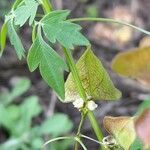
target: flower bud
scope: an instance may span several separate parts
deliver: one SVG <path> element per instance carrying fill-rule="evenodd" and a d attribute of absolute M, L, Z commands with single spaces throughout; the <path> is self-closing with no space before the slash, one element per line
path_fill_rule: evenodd
<path fill-rule="evenodd" d="M 88 101 L 87 106 L 88 109 L 92 111 L 93 111 L 99 106 L 93 101 Z"/>
<path fill-rule="evenodd" d="M 84 103 L 83 99 L 81 98 L 77 99 L 73 102 L 74 107 L 80 109 L 83 107 Z"/>

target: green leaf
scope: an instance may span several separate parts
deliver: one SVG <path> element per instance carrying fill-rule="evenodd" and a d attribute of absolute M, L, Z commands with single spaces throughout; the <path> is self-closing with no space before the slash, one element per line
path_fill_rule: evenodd
<path fill-rule="evenodd" d="M 141 140 L 137 138 L 131 146 L 130 150 L 142 150 L 143 146 L 141 141 L 139 141 Z"/>
<path fill-rule="evenodd" d="M 42 109 L 41 106 L 38 101 L 38 97 L 36 96 L 29 96 L 31 97 L 27 97 L 24 101 L 21 106 L 21 109 L 23 117 L 31 119 L 31 118 L 36 117 L 40 112 L 41 114 Z"/>
<path fill-rule="evenodd" d="M 69 49 L 73 49 L 73 45 L 90 45 L 88 40 L 80 33 L 81 28 L 80 26 L 70 22 L 66 20 L 67 15 L 68 17 L 69 11 L 65 10 L 59 10 L 57 11 L 50 12 L 47 16 L 46 15 L 42 21 L 42 25 L 45 35 L 49 40 L 50 42 L 55 43 L 56 41 L 57 40 L 60 44 Z"/>
<path fill-rule="evenodd" d="M 7 115 L 7 111 L 5 107 L 3 106 L 5 105 L 0 104 L 0 125 L 5 125 L 8 120 L 9 122 L 9 116 Z M 5 116 L 5 117 L 4 118 L 4 116 Z"/>
<path fill-rule="evenodd" d="M 2 26 L 1 30 L 1 34 L 0 41 L 1 39 L 1 44 L 0 57 L 2 54 L 6 44 L 7 30 L 7 23 L 5 22 Z"/>
<path fill-rule="evenodd" d="M 23 0 L 16 0 L 13 5 L 12 8 L 14 10 L 18 7 Z"/>
<path fill-rule="evenodd" d="M 146 99 L 148 100 L 144 100 L 139 106 L 138 109 L 137 114 L 140 114 L 144 112 L 144 110 L 148 109 L 149 107 L 150 109 L 150 99 Z"/>
<path fill-rule="evenodd" d="M 1 125 L 3 126 L 11 132 L 16 125 L 16 121 L 19 117 L 20 116 L 20 112 L 19 107 L 18 107 L 14 105 L 9 106 L 8 108 L 3 105 L 0 105 L 0 125 Z"/>
<path fill-rule="evenodd" d="M 22 143 L 21 139 L 17 138 L 12 138 L 10 139 L 4 143 L 0 145 L 0 149 L 3 150 L 7 150 L 12 149 L 10 150 L 15 150 L 19 149 L 22 144 Z"/>
<path fill-rule="evenodd" d="M 25 0 L 24 5 L 21 6 L 16 9 L 14 13 L 15 15 L 15 25 L 18 25 L 23 26 L 28 19 L 29 19 L 29 25 L 32 25 L 33 22 L 36 15 L 36 14 L 38 7 L 39 3 L 35 0 Z"/>
<path fill-rule="evenodd" d="M 26 78 L 21 78 L 16 84 L 11 91 L 11 93 L 10 94 L 12 98 L 16 98 L 22 95 L 23 94 L 30 88 L 31 84 L 30 80 Z"/>
<path fill-rule="evenodd" d="M 6 110 L 7 110 L 7 112 L 9 116 L 10 120 L 15 121 L 18 119 L 19 119 L 20 114 L 20 110 L 18 106 L 16 105 L 9 105 Z"/>
<path fill-rule="evenodd" d="M 13 130 L 12 131 L 15 136 L 18 135 L 16 136 L 20 136 L 24 133 L 29 131 L 31 127 L 32 118 L 35 117 L 41 113 L 42 109 L 38 101 L 38 97 L 34 96 L 29 96 L 31 97 L 26 98 L 22 104 L 20 106 L 20 118 L 16 123 Z"/>
<path fill-rule="evenodd" d="M 59 114 L 56 114 L 44 121 L 42 125 L 41 126 L 40 132 L 43 134 L 50 134 L 54 137 L 59 136 L 63 134 L 65 134 L 71 131 L 72 127 L 73 127 L 73 123 L 71 121 L 68 117 L 67 115 L 58 113 Z"/>
<path fill-rule="evenodd" d="M 43 139 L 39 137 L 35 138 L 32 140 L 32 141 L 31 145 L 33 150 L 40 150 L 42 147 L 44 143 Z"/>
<path fill-rule="evenodd" d="M 121 94 L 119 90 L 115 88 L 110 78 L 99 59 L 95 56 L 91 49 L 87 49 L 84 54 L 83 54 L 79 60 L 76 65 L 83 87 L 88 97 L 90 97 L 95 100 L 112 100 L 119 99 L 121 96 Z M 75 101 L 78 97 L 79 99 L 79 94 L 76 87 L 72 74 L 70 74 L 65 84 L 65 102 Z"/>
<path fill-rule="evenodd" d="M 0 92 L 0 98 L 4 104 L 4 105 L 8 105 L 10 103 L 18 97 L 25 93 L 30 87 L 31 84 L 29 79 L 25 78 L 23 78 L 19 79 L 19 80 L 16 84 L 15 86 L 14 84 L 14 86 L 10 92 L 3 93 L 1 94 Z"/>
<path fill-rule="evenodd" d="M 63 59 L 44 41 L 40 33 L 39 32 L 34 42 L 29 51 L 27 60 L 30 71 L 34 71 L 39 65 L 40 72 L 43 78 L 48 84 L 50 86 L 55 90 L 61 100 L 65 99 L 64 98 L 64 85 L 63 70 L 67 70 L 67 66 Z"/>
<path fill-rule="evenodd" d="M 11 20 L 13 19 L 9 20 L 7 24 L 8 34 L 11 44 L 14 46 L 19 59 L 22 59 L 20 58 L 24 57 L 24 51 L 25 51 L 20 39 L 19 38 L 14 28 L 13 24 L 13 20 Z"/>

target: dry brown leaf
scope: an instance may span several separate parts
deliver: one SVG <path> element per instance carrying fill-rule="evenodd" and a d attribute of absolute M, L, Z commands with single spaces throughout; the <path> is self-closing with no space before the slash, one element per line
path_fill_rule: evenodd
<path fill-rule="evenodd" d="M 117 73 L 121 75 L 126 77 L 130 77 L 138 80 L 146 85 L 150 85 L 150 47 L 145 47 L 143 48 L 139 48 L 125 52 L 119 54 L 113 59 L 112 64 L 112 69 Z"/>
<path fill-rule="evenodd" d="M 129 149 L 131 145 L 134 141 L 136 137 L 136 135 L 134 127 L 134 118 L 132 117 L 116 117 L 106 116 L 103 121 L 104 126 L 107 131 L 115 137 L 119 145 L 123 147 L 125 150 L 129 150 Z"/>
<path fill-rule="evenodd" d="M 145 47 L 150 47 L 150 36 L 147 36 L 143 38 L 140 42 L 139 47 L 142 47 L 140 48 Z"/>

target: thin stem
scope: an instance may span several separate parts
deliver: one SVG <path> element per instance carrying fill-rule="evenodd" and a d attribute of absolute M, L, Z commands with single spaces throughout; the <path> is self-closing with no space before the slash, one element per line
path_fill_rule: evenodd
<path fill-rule="evenodd" d="M 12 8 L 14 11 L 17 7 L 22 1 L 23 0 L 16 0 L 12 7 Z"/>
<path fill-rule="evenodd" d="M 103 144 L 103 143 L 96 140 L 92 138 L 85 135 L 82 135 L 81 133 L 80 137 L 90 140 L 98 144 L 104 145 Z"/>
<path fill-rule="evenodd" d="M 32 42 L 34 42 L 36 37 L 36 25 L 34 23 L 32 31 Z"/>
<path fill-rule="evenodd" d="M 104 146 L 106 145 L 102 142 L 100 142 L 92 138 L 85 135 L 82 135 L 81 133 L 80 137 L 90 140 L 96 143 L 101 145 L 102 146 L 102 150 L 111 150 L 108 148 Z"/>
<path fill-rule="evenodd" d="M 88 150 L 87 149 L 81 140 L 77 137 L 75 137 L 75 140 L 81 145 L 84 150 Z"/>
<path fill-rule="evenodd" d="M 133 25 L 121 20 L 119 20 L 108 18 L 72 18 L 74 19 L 69 19 L 69 21 L 74 22 L 89 21 L 103 22 L 114 23 L 115 23 L 128 26 L 133 28 L 146 34 L 150 35 L 150 32 L 143 29 L 134 25 Z"/>
<path fill-rule="evenodd" d="M 100 130 L 99 125 L 94 115 L 90 110 L 88 113 L 89 114 L 87 114 L 92 126 L 95 133 L 99 141 L 102 141 L 103 137 L 102 131 Z"/>
<path fill-rule="evenodd" d="M 86 94 L 81 82 L 78 71 L 75 64 L 72 56 L 70 51 L 68 49 L 64 48 L 63 47 L 64 53 L 65 55 L 72 73 L 74 80 L 77 86 L 78 91 L 81 97 L 85 102 L 87 99 Z M 89 112 L 88 115 L 93 128 L 97 137 L 100 141 L 103 139 L 102 132 L 100 129 L 100 128 L 93 113 L 91 112 Z M 51 2 L 50 4 L 49 0 L 43 0 L 44 4 L 45 11 L 47 11 L 44 13 L 49 13 L 52 9 Z M 79 126 L 79 132 L 80 132 L 82 124 L 82 121 L 81 124 Z M 80 140 L 80 138 L 78 142 L 81 142 L 80 144 L 82 144 L 82 142 Z"/>
<path fill-rule="evenodd" d="M 81 129 L 85 118 L 86 116 L 87 115 L 82 113 L 80 122 L 78 128 L 78 130 L 76 136 L 80 138 Z M 78 142 L 76 142 L 75 145 L 75 150 L 78 150 Z"/>
<path fill-rule="evenodd" d="M 78 129 L 77 134 L 78 136 L 80 134 L 83 123 L 86 115 L 84 113 L 83 115 L 82 113 L 81 118 Z"/>
<path fill-rule="evenodd" d="M 46 14 L 52 11 L 53 9 L 51 4 L 49 0 L 42 0 L 42 4 L 44 11 Z"/>
<path fill-rule="evenodd" d="M 64 53 L 68 62 L 69 66 L 71 70 L 72 75 L 77 86 L 78 91 L 81 97 L 85 101 L 87 100 L 86 95 L 86 94 L 83 87 L 79 76 L 78 71 L 75 64 L 72 56 L 70 51 L 68 49 L 64 48 Z M 101 130 L 95 117 L 93 113 L 94 112 L 89 111 L 88 114 L 88 116 L 94 131 L 99 141 L 102 141 L 103 137 L 102 131 Z"/>
<path fill-rule="evenodd" d="M 49 144 L 51 143 L 59 140 L 63 140 L 73 138 L 71 139 L 75 138 L 73 137 L 67 136 L 69 137 L 60 137 L 52 139 L 46 142 L 43 146 L 44 147 Z"/>
<path fill-rule="evenodd" d="M 77 86 L 78 91 L 81 97 L 85 102 L 86 100 L 86 95 L 81 82 L 78 71 L 76 68 L 75 64 L 70 51 L 68 49 L 64 48 L 63 47 L 64 53 L 68 62 L 68 64 L 70 68 L 72 75 Z"/>

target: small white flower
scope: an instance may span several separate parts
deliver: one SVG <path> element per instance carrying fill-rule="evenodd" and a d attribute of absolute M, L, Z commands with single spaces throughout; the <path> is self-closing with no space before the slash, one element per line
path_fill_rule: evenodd
<path fill-rule="evenodd" d="M 93 101 L 88 101 L 87 106 L 88 109 L 92 111 L 93 111 L 99 106 Z"/>
<path fill-rule="evenodd" d="M 84 100 L 81 98 L 77 99 L 73 102 L 74 107 L 80 109 L 82 108 L 84 104 Z"/>

